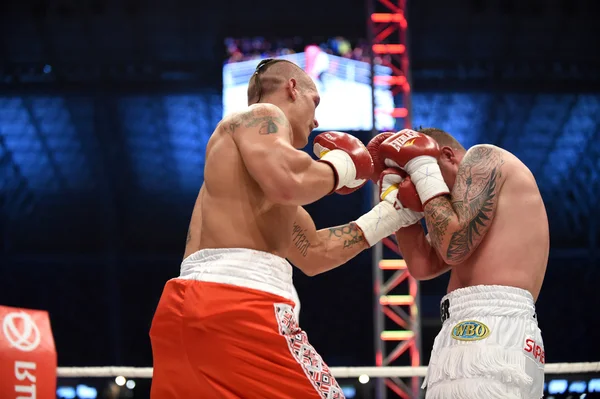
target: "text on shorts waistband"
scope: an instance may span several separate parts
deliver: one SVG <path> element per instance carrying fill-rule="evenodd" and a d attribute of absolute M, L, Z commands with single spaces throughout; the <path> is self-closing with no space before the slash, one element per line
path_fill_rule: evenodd
<path fill-rule="evenodd" d="M 488 316 L 529 317 L 536 318 L 534 299 L 529 292 L 520 288 L 504 286 L 488 286 L 481 285 L 471 287 L 461 288 L 451 292 L 442 298 L 440 305 L 440 312 L 442 323 L 449 319 L 463 319 L 471 317 Z"/>

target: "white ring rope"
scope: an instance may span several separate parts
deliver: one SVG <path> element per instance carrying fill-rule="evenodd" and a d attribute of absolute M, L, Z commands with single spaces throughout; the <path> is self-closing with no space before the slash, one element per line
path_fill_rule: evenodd
<path fill-rule="evenodd" d="M 58 377 L 111 377 L 122 376 L 130 378 L 152 378 L 153 367 L 123 367 L 109 366 L 107 367 L 58 367 Z M 336 378 L 355 378 L 365 374 L 371 377 L 424 377 L 426 374 L 427 367 L 423 366 L 419 367 L 331 367 L 330 369 Z M 589 373 L 600 372 L 600 362 L 587 362 L 585 363 L 563 363 L 545 364 L 545 374 L 560 374 Z"/>

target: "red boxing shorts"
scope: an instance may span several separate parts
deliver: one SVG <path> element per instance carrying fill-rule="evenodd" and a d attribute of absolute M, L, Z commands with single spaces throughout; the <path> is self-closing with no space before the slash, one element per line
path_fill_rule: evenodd
<path fill-rule="evenodd" d="M 154 370 L 151 393 L 151 399 L 272 398 L 282 399 L 325 398 L 344 398 L 343 393 L 327 366 L 308 341 L 306 333 L 299 328 L 294 315 L 292 296 L 292 267 L 286 260 L 268 253 L 245 249 L 208 249 L 192 254 L 182 262 L 180 277 L 167 282 L 153 319 L 150 335 L 154 362 Z"/>

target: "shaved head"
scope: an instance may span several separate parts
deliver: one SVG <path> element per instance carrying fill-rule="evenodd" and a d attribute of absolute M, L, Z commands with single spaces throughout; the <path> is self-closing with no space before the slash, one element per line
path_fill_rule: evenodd
<path fill-rule="evenodd" d="M 419 128 L 417 131 L 433 138 L 441 146 L 446 146 L 451 148 L 454 150 L 465 151 L 465 149 L 453 136 L 446 132 L 440 129 L 436 128 Z"/>
<path fill-rule="evenodd" d="M 296 79 L 298 90 L 304 90 L 313 87 L 314 84 L 309 76 L 297 65 L 292 62 L 281 59 L 265 59 L 258 64 L 255 72 L 250 79 L 248 87 L 248 106 L 259 102 L 284 86 L 291 79 Z"/>

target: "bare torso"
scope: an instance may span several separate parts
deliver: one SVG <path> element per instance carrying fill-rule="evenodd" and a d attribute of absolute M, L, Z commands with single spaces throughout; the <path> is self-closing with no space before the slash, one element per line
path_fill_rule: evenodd
<path fill-rule="evenodd" d="M 485 237 L 475 252 L 463 263 L 452 268 L 448 292 L 459 288 L 477 285 L 497 285 L 512 286 L 528 290 L 537 299 L 545 274 L 549 251 L 549 230 L 546 210 L 533 175 L 523 163 L 507 151 L 501 150 L 504 154 L 505 163 L 503 167 L 506 179 L 499 193 L 497 208 L 492 224 Z"/>
<path fill-rule="evenodd" d="M 218 125 L 207 145 L 204 178 L 204 183 L 199 193 L 192 215 L 185 253 L 185 258 L 198 250 L 212 248 L 247 248 L 268 252 L 285 258 L 293 237 L 290 233 L 298 207 L 292 206 L 276 205 L 267 201 L 261 189 L 247 171 L 231 132 L 224 128 L 235 115 L 229 116 Z"/>

